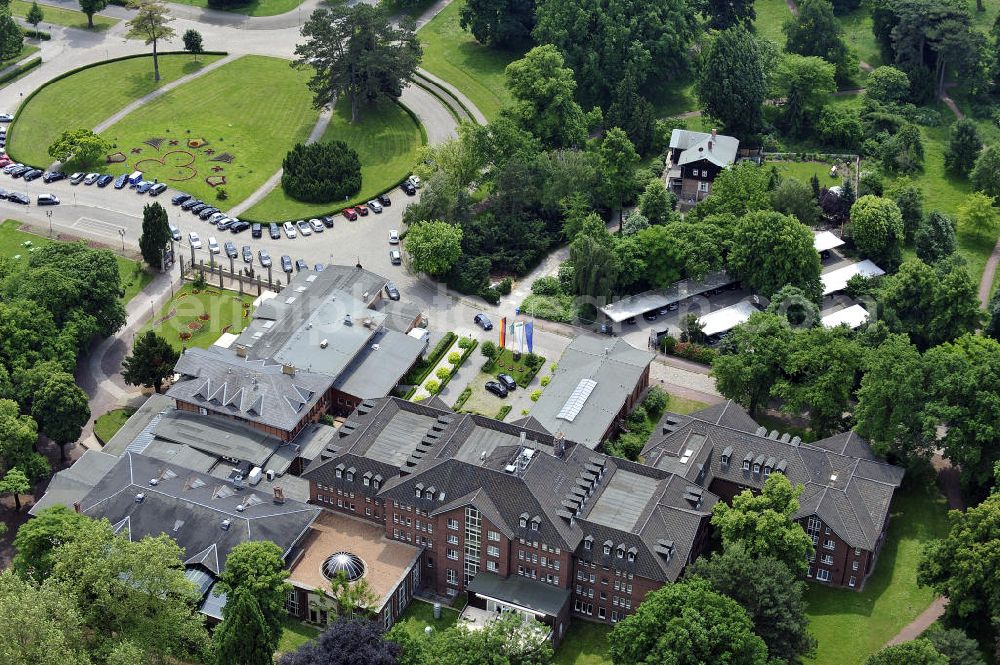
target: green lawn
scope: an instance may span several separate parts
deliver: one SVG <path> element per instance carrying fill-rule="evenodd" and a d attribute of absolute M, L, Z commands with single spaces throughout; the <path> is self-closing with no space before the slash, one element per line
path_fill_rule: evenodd
<path fill-rule="evenodd" d="M 281 620 L 282 628 L 282 632 L 276 652 L 282 654 L 294 651 L 307 642 L 317 637 L 321 633 L 320 629 L 312 626 L 290 616 L 284 615 Z"/>
<path fill-rule="evenodd" d="M 225 178 L 224 186 L 229 196 L 227 205 L 239 203 L 279 169 L 283 158 L 294 144 L 305 141 L 316 122 L 318 115 L 306 84 L 308 72 L 291 68 L 288 60 L 259 56 L 244 56 L 167 93 L 125 117 L 101 134 L 128 158 L 125 162 L 107 165 L 111 174 L 141 170 L 147 179 L 158 179 L 202 199 L 214 201 L 216 190 L 208 183 L 209 178 Z M 154 140 L 161 142 L 158 147 L 151 144 Z"/>
<path fill-rule="evenodd" d="M 793 16 L 784 0 L 756 0 L 754 7 L 756 14 L 755 27 L 758 34 L 774 42 L 780 47 L 784 46 L 786 39 L 782 29 L 783 24 Z"/>
<path fill-rule="evenodd" d="M 611 628 L 607 626 L 575 619 L 571 624 L 559 648 L 555 654 L 554 665 L 611 665 L 611 661 L 608 651 L 607 637 L 610 632 Z"/>
<path fill-rule="evenodd" d="M 844 36 L 849 46 L 853 49 L 860 60 L 866 62 L 874 67 L 878 67 L 883 63 L 880 49 L 872 31 L 873 24 L 870 9 L 863 7 L 838 17 L 844 30 Z"/>
<path fill-rule="evenodd" d="M 350 124 L 350 104 L 339 103 L 321 141 L 342 140 L 357 151 L 362 165 L 362 187 L 359 193 L 348 202 L 338 201 L 317 204 L 300 202 L 286 195 L 280 185 L 245 213 L 245 218 L 261 220 L 281 220 L 313 217 L 374 198 L 376 194 L 394 185 L 408 175 L 418 158 L 419 149 L 426 142 L 421 128 L 399 104 L 387 103 L 365 110 L 359 124 Z"/>
<path fill-rule="evenodd" d="M 425 627 L 430 626 L 436 630 L 440 631 L 454 626 L 458 620 L 459 613 L 455 610 L 446 606 L 441 606 L 441 619 L 433 619 L 433 605 L 424 601 L 413 599 L 401 617 L 395 622 L 416 638 L 423 636 Z"/>
<path fill-rule="evenodd" d="M 17 55 L 12 58 L 0 62 L 0 68 L 4 68 L 19 62 L 40 51 L 40 47 L 29 44 L 26 41 Z"/>
<path fill-rule="evenodd" d="M 694 80 L 683 79 L 685 80 L 668 81 L 658 84 L 653 84 L 653 94 L 650 100 L 654 107 L 654 111 L 657 117 L 667 117 L 679 115 L 687 112 L 700 110 L 700 104 L 697 98 L 696 85 Z"/>
<path fill-rule="evenodd" d="M 250 0 L 244 4 L 227 8 L 223 11 L 255 17 L 272 16 L 293 11 L 301 4 L 302 0 Z M 172 0 L 179 3 L 208 9 L 208 0 Z M 308 17 L 304 15 L 303 20 Z"/>
<path fill-rule="evenodd" d="M 855 592 L 811 584 L 806 596 L 809 606 L 810 628 L 818 641 L 817 656 L 809 662 L 815 665 L 857 665 L 895 635 L 929 605 L 935 595 L 930 589 L 916 587 L 916 569 L 923 546 L 930 541 L 944 536 L 947 531 L 946 503 L 935 485 L 916 487 L 912 485 L 929 484 L 916 480 L 897 492 L 893 504 L 888 538 L 883 546 L 875 571 L 867 582 L 863 591 Z"/>
<path fill-rule="evenodd" d="M 531 370 L 524 361 L 528 354 L 523 354 L 520 360 L 515 361 L 513 357 L 513 351 L 508 348 L 504 348 L 501 353 L 496 362 L 491 363 L 489 368 L 484 367 L 483 371 L 488 374 L 505 373 L 510 374 L 514 379 L 518 386 L 525 388 L 536 374 L 546 368 L 545 361 L 543 357 L 539 370 L 535 371 Z"/>
<path fill-rule="evenodd" d="M 124 408 L 120 408 L 108 412 L 100 416 L 95 420 L 94 429 L 94 433 L 102 442 L 107 443 L 118 431 L 125 423 L 135 410 Z"/>
<path fill-rule="evenodd" d="M 672 413 L 684 415 L 689 414 L 707 408 L 709 404 L 700 401 L 669 394 L 669 399 L 666 410 Z M 655 426 L 655 422 L 652 424 Z"/>
<path fill-rule="evenodd" d="M 240 333 L 250 319 L 250 306 L 254 298 L 249 295 L 240 296 L 236 292 L 220 290 L 211 286 L 199 291 L 189 282 L 157 313 L 155 322 L 146 324 L 138 335 L 152 328 L 162 336 L 176 349 L 180 350 L 185 347 L 209 348 L 223 332 Z M 191 334 L 186 340 L 180 337 L 185 334 Z"/>
<path fill-rule="evenodd" d="M 153 82 L 152 58 L 143 57 L 114 62 L 86 69 L 44 87 L 21 109 L 9 133 L 8 152 L 17 161 L 40 166 L 49 164 L 53 161 L 47 154 L 48 146 L 66 129 L 93 128 L 126 105 L 165 84 L 196 71 L 221 56 L 201 56 L 197 62 L 187 55 L 168 55 L 159 57 L 161 82 Z"/>
<path fill-rule="evenodd" d="M 456 87 L 468 97 L 489 120 L 495 117 L 501 106 L 509 102 L 510 97 L 505 86 L 504 70 L 507 64 L 521 57 L 524 53 L 498 50 L 483 46 L 459 26 L 459 15 L 465 0 L 455 0 L 418 32 L 424 51 L 422 63 L 423 68 Z"/>
<path fill-rule="evenodd" d="M 43 14 L 43 19 L 39 25 L 39 29 L 44 31 L 48 24 L 95 31 L 103 31 L 119 23 L 119 19 L 95 14 L 93 18 L 94 27 L 89 29 L 86 15 L 80 11 L 65 9 L 45 4 L 40 4 Z M 25 18 L 32 4 L 22 0 L 13 0 L 10 6 L 12 15 Z"/>
<path fill-rule="evenodd" d="M 20 257 L 15 260 L 21 262 L 26 262 L 32 247 L 38 247 L 53 241 L 46 237 L 20 230 L 20 222 L 12 219 L 6 219 L 0 226 L 0 257 L 9 258 Z M 144 269 L 142 264 L 120 256 L 116 256 L 121 281 L 124 288 L 124 295 L 122 300 L 125 304 L 152 280 L 152 274 Z"/>

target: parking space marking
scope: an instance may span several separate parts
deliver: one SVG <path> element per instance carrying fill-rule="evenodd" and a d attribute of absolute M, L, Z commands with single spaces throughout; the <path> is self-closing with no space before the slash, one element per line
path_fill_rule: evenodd
<path fill-rule="evenodd" d="M 122 226 L 87 217 L 80 217 L 77 221 L 72 224 L 72 228 L 78 228 L 92 233 L 98 235 L 113 237 L 119 235 L 119 231 L 126 228 Z"/>

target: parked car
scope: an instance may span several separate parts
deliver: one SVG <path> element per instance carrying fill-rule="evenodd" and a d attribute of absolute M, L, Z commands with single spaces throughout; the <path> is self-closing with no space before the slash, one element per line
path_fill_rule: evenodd
<path fill-rule="evenodd" d="M 304 220 L 299 220 L 295 225 L 302 236 L 308 236 L 312 234 L 312 230 L 309 223 Z"/>
<path fill-rule="evenodd" d="M 391 206 L 391 199 L 388 194 L 382 194 L 378 196 L 378 200 L 381 205 L 386 207 Z"/>
<path fill-rule="evenodd" d="M 208 240 L 208 247 L 210 254 L 216 254 L 220 253 L 220 248 L 219 244 L 217 240 L 214 236 L 210 236 Z"/>
<path fill-rule="evenodd" d="M 251 234 L 253 238 L 261 238 L 263 230 L 261 223 L 253 223 L 251 229 Z"/>
<path fill-rule="evenodd" d="M 50 193 L 38 195 L 37 200 L 37 205 L 41 206 L 46 205 L 59 205 L 60 201 L 55 195 Z"/>
<path fill-rule="evenodd" d="M 347 208 L 342 211 L 342 215 L 350 221 L 357 221 L 358 217 L 357 213 L 351 208 Z"/>
<path fill-rule="evenodd" d="M 0 113 L 0 122 L 7 123 L 11 122 L 14 118 L 13 114 L 7 113 Z"/>
<path fill-rule="evenodd" d="M 190 245 L 195 249 L 202 249 L 202 242 L 198 234 L 192 231 L 188 234 Z"/>
<path fill-rule="evenodd" d="M 381 204 L 376 200 L 370 200 L 367 204 L 368 208 L 370 208 L 374 213 L 379 214 L 383 211 Z"/>
<path fill-rule="evenodd" d="M 43 176 L 43 171 L 39 169 L 32 169 L 24 174 L 24 180 L 27 182 L 32 181 L 39 178 Z"/>
<path fill-rule="evenodd" d="M 297 272 L 301 272 L 301 271 L 309 269 L 309 265 L 305 260 L 301 259 L 297 259 L 295 262 L 295 268 Z"/>
<path fill-rule="evenodd" d="M 26 193 L 18 192 L 12 192 L 8 194 L 7 198 L 9 201 L 25 205 L 30 205 L 30 199 Z"/>
<path fill-rule="evenodd" d="M 211 206 L 207 204 L 202 202 L 198 202 L 198 203 L 188 210 L 193 214 L 199 214 L 203 210 Z"/>
<path fill-rule="evenodd" d="M 322 233 L 325 229 L 324 224 L 318 219 L 314 218 L 309 220 L 309 224 L 311 227 L 314 233 Z"/>
<path fill-rule="evenodd" d="M 368 216 L 369 212 L 368 208 L 361 205 L 359 205 L 354 207 L 355 212 L 361 216 Z"/>
<path fill-rule="evenodd" d="M 253 253 L 249 245 L 243 245 L 242 248 L 242 257 L 244 262 L 249 264 L 253 262 Z"/>
<path fill-rule="evenodd" d="M 97 180 L 96 185 L 100 188 L 105 188 L 114 181 L 114 176 L 108 174 L 104 174 Z M 155 195 L 151 189 L 150 194 Z M 165 189 L 167 185 L 163 185 L 163 189 Z M 157 194 L 161 192 L 156 192 Z"/>
<path fill-rule="evenodd" d="M 613 336 L 615 335 L 613 327 L 610 323 L 603 323 L 598 326 L 596 332 L 604 335 Z"/>
<path fill-rule="evenodd" d="M 497 376 L 497 380 L 509 391 L 515 391 L 517 387 L 517 383 L 511 375 L 504 373 L 502 373 Z"/>
<path fill-rule="evenodd" d="M 180 205 L 185 202 L 191 199 L 191 195 L 182 193 L 180 193 L 173 196 L 171 200 L 173 205 Z"/>
<path fill-rule="evenodd" d="M 216 221 L 216 226 L 218 230 L 225 230 L 229 229 L 232 224 L 236 221 L 234 218 L 227 217 L 223 215 L 223 216 Z"/>
<path fill-rule="evenodd" d="M 397 287 L 392 281 L 388 281 L 385 286 L 385 290 L 386 294 L 390 300 L 398 301 L 401 297 Z"/>
<path fill-rule="evenodd" d="M 181 237 L 181 233 L 178 227 L 168 223 L 169 230 L 172 237 L 174 241 L 180 242 L 182 238 Z"/>
<path fill-rule="evenodd" d="M 658 312 L 655 310 L 644 312 L 642 316 L 645 321 L 651 322 L 656 320 L 658 316 Z"/>
<path fill-rule="evenodd" d="M 10 193 L 7 190 L 0 188 L 0 199 L 5 200 L 7 199 Z"/>
<path fill-rule="evenodd" d="M 397 249 L 391 249 L 389 253 L 390 262 L 394 265 L 400 265 L 402 261 L 400 251 Z"/>
<path fill-rule="evenodd" d="M 51 172 L 46 172 L 43 176 L 43 182 L 48 183 L 55 182 L 66 178 L 65 174 L 61 172 L 53 172 L 49 171 Z"/>
<path fill-rule="evenodd" d="M 408 178 L 408 182 L 415 188 L 418 189 L 422 187 L 422 183 L 420 177 L 416 175 L 412 175 Z"/>
<path fill-rule="evenodd" d="M 292 239 L 296 238 L 297 234 L 296 230 L 294 226 L 291 222 L 285 221 L 282 226 L 285 233 L 288 238 Z"/>
<path fill-rule="evenodd" d="M 21 166 L 11 171 L 11 175 L 14 179 L 19 178 L 30 171 L 33 170 L 32 167 L 26 166 Z"/>
<path fill-rule="evenodd" d="M 207 219 L 210 224 L 215 225 L 222 220 L 226 218 L 225 214 L 220 212 L 216 212 L 211 214 Z"/>
<path fill-rule="evenodd" d="M 8 163 L 3 169 L 3 173 L 8 174 L 12 173 L 12 171 L 24 165 L 20 163 Z"/>
<path fill-rule="evenodd" d="M 189 198 L 188 200 L 182 203 L 181 208 L 183 210 L 188 211 L 192 210 L 195 206 L 200 205 L 204 205 L 199 199 Z"/>
<path fill-rule="evenodd" d="M 85 177 L 82 184 L 89 185 L 93 185 L 97 180 L 101 174 L 97 173 L 88 173 Z"/>
<path fill-rule="evenodd" d="M 280 227 L 275 223 L 271 222 L 268 226 L 269 235 L 271 239 L 276 240 L 280 239 L 281 237 Z"/>
<path fill-rule="evenodd" d="M 490 319 L 483 313 L 479 313 L 474 316 L 474 322 L 478 325 L 485 331 L 489 331 L 493 329 L 493 325 Z"/>
<path fill-rule="evenodd" d="M 127 186 L 128 182 L 128 176 L 125 174 L 123 174 L 114 179 L 114 189 L 123 189 Z"/>
<path fill-rule="evenodd" d="M 267 250 L 263 249 L 258 251 L 258 256 L 259 262 L 262 267 L 267 268 L 272 265 L 272 260 Z"/>
<path fill-rule="evenodd" d="M 314 271 L 317 272 L 323 272 L 325 269 L 325 265 L 321 263 L 318 263 L 314 265 Z"/>
<path fill-rule="evenodd" d="M 167 189 L 167 185 L 164 183 L 156 183 L 150 188 L 149 193 L 150 196 L 157 196 Z M 100 187 L 100 180 L 98 184 Z"/>
<path fill-rule="evenodd" d="M 389 231 L 389 235 L 388 239 L 389 243 L 394 245 L 399 244 L 399 233 L 397 229 L 392 229 Z"/>
<path fill-rule="evenodd" d="M 282 255 L 280 259 L 281 266 L 283 271 L 290 274 L 293 270 L 293 266 L 291 258 L 289 255 Z"/>
<path fill-rule="evenodd" d="M 212 207 L 206 207 L 199 212 L 198 215 L 200 219 L 205 220 L 209 218 L 213 215 L 220 212 L 218 208 Z M 142 186 L 140 186 L 141 191 Z"/>
<path fill-rule="evenodd" d="M 228 258 L 234 259 L 238 256 L 238 252 L 235 244 L 230 241 L 226 241 L 223 246 L 226 254 Z"/>
<path fill-rule="evenodd" d="M 496 381 L 489 381 L 485 383 L 485 389 L 489 392 L 500 398 L 506 398 L 508 395 L 508 390 L 500 383 Z"/>
<path fill-rule="evenodd" d="M 630 317 L 626 319 L 625 319 L 624 323 L 630 325 L 636 325 L 637 323 L 635 317 Z"/>
<path fill-rule="evenodd" d="M 334 221 L 333 217 L 329 216 L 325 216 L 320 219 L 326 228 L 334 228 Z"/>
<path fill-rule="evenodd" d="M 231 224 L 230 229 L 229 229 L 231 233 L 237 234 L 245 231 L 251 227 L 250 223 L 245 221 L 240 220 L 236 220 L 235 223 Z"/>

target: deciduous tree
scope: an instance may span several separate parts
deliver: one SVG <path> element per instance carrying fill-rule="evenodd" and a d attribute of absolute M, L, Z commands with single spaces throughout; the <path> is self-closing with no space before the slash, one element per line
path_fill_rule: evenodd
<path fill-rule="evenodd" d="M 67 373 L 59 373 L 51 376 L 42 387 L 33 400 L 32 415 L 43 432 L 60 446 L 63 460 L 66 456 L 66 445 L 77 441 L 81 434 L 82 428 L 90 418 L 90 411 L 87 394 L 77 385 L 73 376 Z"/>
<path fill-rule="evenodd" d="M 80 614 L 72 598 L 53 584 L 39 585 L 30 580 L 22 579 L 9 570 L 0 572 L 0 651 L 5 665 L 91 665 L 84 638 L 85 633 Z"/>
<path fill-rule="evenodd" d="M 77 164 L 82 166 L 96 163 L 102 160 L 111 148 L 110 142 L 88 129 L 65 130 L 48 148 L 49 156 L 61 162 Z"/>
<path fill-rule="evenodd" d="M 605 127 L 618 127 L 623 129 L 639 154 L 647 154 L 652 147 L 654 130 L 654 110 L 652 104 L 644 97 L 640 93 L 638 85 L 632 72 L 626 72 L 625 76 L 618 84 L 611 104 L 605 118 Z"/>
<path fill-rule="evenodd" d="M 931 642 L 924 638 L 885 647 L 866 658 L 865 665 L 949 665 L 948 659 L 937 651 Z"/>
<path fill-rule="evenodd" d="M 906 73 L 894 67 L 888 66 L 881 66 L 870 72 L 865 84 L 865 95 L 867 99 L 886 104 L 895 104 L 906 100 L 910 92 L 910 80 Z"/>
<path fill-rule="evenodd" d="M 772 57 L 768 45 L 741 26 L 737 26 L 720 32 L 709 48 L 699 77 L 698 96 L 706 112 L 721 121 L 727 131 L 739 137 L 746 137 L 759 130 L 763 123 L 762 108 L 768 92 Z"/>
<path fill-rule="evenodd" d="M 461 255 L 463 231 L 462 227 L 439 221 L 427 221 L 412 225 L 408 230 L 405 242 L 405 247 L 412 260 L 414 269 L 438 277 L 445 275 Z"/>
<path fill-rule="evenodd" d="M 822 212 L 809 186 L 794 178 L 785 178 L 772 193 L 773 208 L 777 211 L 796 218 L 801 223 L 812 226 L 818 223 Z"/>
<path fill-rule="evenodd" d="M 26 16 L 26 20 L 33 28 L 37 32 L 39 23 L 44 19 L 44 13 L 38 3 L 33 1 L 31 6 Z"/>
<path fill-rule="evenodd" d="M 136 11 L 135 16 L 128 21 L 126 39 L 143 39 L 146 45 L 153 45 L 154 80 L 158 82 L 160 78 L 158 63 L 158 46 L 160 41 L 169 41 L 177 34 L 169 24 L 172 18 L 167 7 L 157 0 L 137 0 L 132 6 Z M 93 0 L 81 0 L 81 3 L 88 2 Z"/>
<path fill-rule="evenodd" d="M 504 111 L 524 129 L 539 139 L 545 148 L 577 147 L 583 144 L 587 136 L 587 119 L 582 109 L 575 99 L 576 83 L 573 70 L 565 66 L 563 56 L 552 43 L 532 48 L 523 58 L 508 65 L 505 71 L 507 87 L 515 102 Z"/>
<path fill-rule="evenodd" d="M 748 214 L 737 222 L 734 229 L 728 263 L 729 272 L 746 287 L 757 293 L 769 297 L 788 283 L 800 288 L 812 297 L 819 294 L 820 259 L 813 245 L 813 234 L 809 229 L 794 218 L 777 212 L 757 211 Z"/>
<path fill-rule="evenodd" d="M 93 18 L 94 14 L 106 8 L 108 4 L 108 0 L 79 0 L 79 4 L 83 13 L 87 15 L 89 28 L 94 28 Z"/>
<path fill-rule="evenodd" d="M 13 19 L 8 8 L 8 11 L 0 11 L 0 59 L 5 60 L 10 60 L 16 58 L 21 51 L 23 46 L 24 38 L 23 30 Z"/>
<path fill-rule="evenodd" d="M 799 509 L 798 497 L 804 489 L 801 485 L 794 486 L 783 473 L 772 473 L 767 479 L 760 494 L 745 490 L 734 497 L 731 506 L 721 501 L 713 508 L 712 525 L 719 529 L 724 547 L 728 548 L 734 544 L 741 543 L 751 557 L 772 557 L 784 564 L 797 575 L 805 574 L 808 564 L 808 556 L 813 550 L 812 541 L 799 523 L 792 520 Z"/>
<path fill-rule="evenodd" d="M 973 188 L 994 199 L 1000 198 L 1000 145 L 991 145 L 983 150 L 976 159 L 970 174 L 970 178 Z"/>
<path fill-rule="evenodd" d="M 766 311 L 775 314 L 779 314 L 785 317 L 791 326 L 809 328 L 820 325 L 821 319 L 820 306 L 801 289 L 794 286 L 787 285 L 779 290 L 771 299 Z"/>
<path fill-rule="evenodd" d="M 635 191 L 635 168 L 639 161 L 639 156 L 625 132 L 616 127 L 607 131 L 598 150 L 600 169 L 602 177 L 602 191 L 603 199 L 613 211 L 620 211 L 622 205 Z"/>
<path fill-rule="evenodd" d="M 923 190 L 907 178 L 901 178 L 893 187 L 889 189 L 888 194 L 899 208 L 903 224 L 905 242 L 910 243 L 914 241 L 916 232 L 924 217 L 923 205 L 924 201 Z"/>
<path fill-rule="evenodd" d="M 930 641 L 936 650 L 947 658 L 949 665 L 987 665 L 980 653 L 977 642 L 968 636 L 963 630 L 955 628 L 946 628 L 940 623 L 936 623 L 923 633 L 922 637 Z"/>
<path fill-rule="evenodd" d="M 712 366 L 712 373 L 719 391 L 722 395 L 739 403 L 753 415 L 768 398 L 773 385 L 779 378 L 786 359 L 792 336 L 792 332 L 786 319 L 778 314 L 758 313 L 752 315 L 746 323 L 736 326 L 724 338 L 720 351 Z"/>
<path fill-rule="evenodd" d="M 510 48 L 529 42 L 535 22 L 535 0 L 469 0 L 460 10 L 460 26 L 472 33 L 476 40 L 485 45 L 500 48 Z"/>
<path fill-rule="evenodd" d="M 21 525 L 14 539 L 15 555 L 13 561 L 13 569 L 20 576 L 41 583 L 50 576 L 54 566 L 54 552 L 56 548 L 72 540 L 80 533 L 94 527 L 98 523 L 72 509 L 60 504 L 55 504 L 40 511 L 30 520 Z"/>
<path fill-rule="evenodd" d="M 293 652 L 285 654 L 279 661 L 279 665 L 354 665 L 361 663 L 368 665 L 397 665 L 401 649 L 393 642 L 384 640 L 380 626 L 366 619 L 337 619 L 319 637 L 306 643 Z"/>
<path fill-rule="evenodd" d="M 189 29 L 184 32 L 182 38 L 185 50 L 195 56 L 196 60 L 198 55 L 204 52 L 203 45 L 203 39 L 201 33 L 194 29 Z"/>
<path fill-rule="evenodd" d="M 894 201 L 870 195 L 866 195 L 858 199 L 850 209 L 850 223 L 848 230 L 851 238 L 863 256 L 872 260 L 889 272 L 901 262 L 904 233 L 901 211 Z"/>
<path fill-rule="evenodd" d="M 661 179 L 656 178 L 649 181 L 639 199 L 639 208 L 652 225 L 665 224 L 674 220 L 677 216 L 675 212 L 677 204 L 677 197 L 672 192 L 668 191 Z"/>
<path fill-rule="evenodd" d="M 141 385 L 147 387 L 153 387 L 156 392 L 160 392 L 164 380 L 174 374 L 174 367 L 180 355 L 166 340 L 151 330 L 140 336 L 133 347 L 132 354 L 124 359 L 122 377 L 128 385 Z"/>
<path fill-rule="evenodd" d="M 711 27 L 718 30 L 724 30 L 739 25 L 752 29 L 756 14 L 753 2 L 746 0 L 731 1 L 727 0 L 702 0 L 699 4 L 699 9 L 703 15 L 709 17 Z"/>
<path fill-rule="evenodd" d="M 22 470 L 31 481 L 36 481 L 49 474 L 49 462 L 35 451 L 37 439 L 37 424 L 31 416 L 20 414 L 17 403 L 6 399 L 0 399 L 0 459 L 7 468 L 16 467 Z"/>
<path fill-rule="evenodd" d="M 995 206 L 996 201 L 993 197 L 979 192 L 974 192 L 966 197 L 958 211 L 958 225 L 965 233 L 993 239 L 1000 231 L 1000 213 Z"/>
<path fill-rule="evenodd" d="M 745 610 L 734 600 L 712 590 L 709 582 L 701 578 L 666 585 L 649 593 L 633 614 L 628 615 L 614 627 L 608 638 L 610 654 L 615 665 L 649 665 L 653 663 L 670 663 L 674 665 L 700 665 L 704 663 L 727 663 L 731 665 L 764 665 L 767 661 L 767 648 L 762 639 L 753 632 L 753 623 Z"/>
<path fill-rule="evenodd" d="M 410 81 L 422 55 L 422 48 L 414 33 L 415 25 L 412 17 L 404 17 L 395 25 L 390 22 L 387 9 L 361 3 L 353 6 L 337 4 L 315 10 L 302 28 L 303 42 L 295 47 L 296 67 L 312 67 L 313 74 L 308 85 L 314 96 L 314 104 L 318 109 L 330 104 L 339 97 L 345 97 L 351 105 L 352 122 L 360 121 L 360 105 L 387 99 L 391 100 L 399 98 L 406 81 Z"/>
<path fill-rule="evenodd" d="M 804 0 L 798 3 L 798 13 L 785 22 L 782 29 L 786 36 L 785 50 L 790 53 L 794 53 L 805 56 L 818 56 L 835 67 L 835 76 L 838 83 L 848 83 L 857 71 L 857 62 L 846 42 L 842 25 L 835 15 L 833 6 L 830 0 Z"/>
<path fill-rule="evenodd" d="M 32 492 L 32 484 L 23 471 L 16 467 L 12 467 L 6 473 L 0 481 L 0 495 L 10 494 L 14 497 L 16 511 L 20 513 L 21 507 L 20 495 Z"/>
<path fill-rule="evenodd" d="M 813 129 L 817 122 L 823 109 L 836 89 L 834 66 L 817 56 L 806 56 L 794 54 L 786 54 L 779 62 L 774 78 L 774 84 L 778 94 L 785 99 L 781 119 L 783 125 L 790 134 L 796 136 Z"/>

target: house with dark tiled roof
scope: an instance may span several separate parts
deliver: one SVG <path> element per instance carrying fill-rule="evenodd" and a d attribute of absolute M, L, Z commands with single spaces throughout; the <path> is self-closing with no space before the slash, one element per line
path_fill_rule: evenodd
<path fill-rule="evenodd" d="M 460 414 L 428 404 L 389 398 L 363 402 L 303 474 L 309 482 L 312 502 L 383 525 L 387 537 L 423 548 L 419 577 L 438 594 L 452 596 L 468 591 L 472 605 L 490 611 L 515 610 L 550 624 L 555 642 L 562 638 L 571 616 L 613 623 L 632 611 L 650 591 L 678 578 L 686 564 L 702 549 L 716 495 L 674 473 L 599 454 L 584 445 L 550 433 L 530 419 L 517 423 L 506 423 L 474 414 Z"/>
<path fill-rule="evenodd" d="M 641 453 L 647 464 L 678 475 L 728 501 L 742 490 L 760 491 L 771 473 L 784 473 L 793 484 L 803 486 L 797 519 L 812 539 L 816 549 L 808 570 L 808 577 L 830 585 L 860 589 L 873 570 L 888 527 L 892 496 L 901 483 L 905 471 L 876 457 L 865 440 L 853 432 L 845 432 L 811 443 L 760 426 L 738 405 L 729 401 L 690 415 L 665 414 Z"/>
<path fill-rule="evenodd" d="M 673 129 L 670 138 L 667 169 L 667 188 L 677 195 L 682 209 L 689 209 L 709 195 L 714 180 L 720 172 L 737 161 L 739 150 L 739 140 L 733 137 L 720 135 L 714 130 L 710 133 L 691 131 L 683 129 Z"/>

